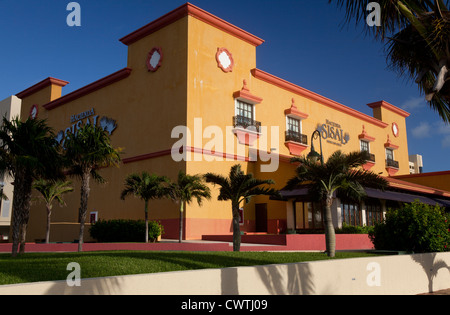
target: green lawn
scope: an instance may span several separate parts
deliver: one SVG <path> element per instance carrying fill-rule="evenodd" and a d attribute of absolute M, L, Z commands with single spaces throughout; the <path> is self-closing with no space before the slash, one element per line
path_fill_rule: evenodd
<path fill-rule="evenodd" d="M 324 253 L 281 253 L 259 252 L 161 252 L 115 251 L 113 252 L 56 253 L 25 254 L 13 259 L 9 254 L 0 254 L 0 285 L 31 282 L 58 280 L 65 280 L 71 271 L 66 270 L 68 264 L 73 261 L 81 265 L 81 278 L 91 278 L 122 275 L 153 273 L 211 268 L 223 268 L 237 266 L 245 266 L 312 261 L 329 259 Z M 337 252 L 336 259 L 362 257 L 366 257 L 370 254 L 358 253 L 347 253 Z"/>

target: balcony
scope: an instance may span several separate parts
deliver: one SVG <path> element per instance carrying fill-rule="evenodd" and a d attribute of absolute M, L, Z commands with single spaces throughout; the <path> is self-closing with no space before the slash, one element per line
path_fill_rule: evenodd
<path fill-rule="evenodd" d="M 399 162 L 392 159 L 386 159 L 386 169 L 390 177 L 396 174 L 399 170 Z"/>
<path fill-rule="evenodd" d="M 366 160 L 369 162 L 375 163 L 375 155 L 370 153 L 369 154 L 369 158 Z"/>
<path fill-rule="evenodd" d="M 391 159 L 387 159 L 386 162 L 386 167 L 390 167 L 398 169 L 399 167 L 399 162 Z"/>
<path fill-rule="evenodd" d="M 308 138 L 307 136 L 297 132 L 291 130 L 287 130 L 289 131 L 286 131 L 285 139 L 286 143 L 287 141 L 291 141 L 299 143 L 304 145 L 308 145 Z"/>
<path fill-rule="evenodd" d="M 375 164 L 375 155 L 370 153 L 366 151 L 367 153 L 367 157 L 366 162 L 363 166 L 363 169 L 367 171 L 371 170 L 371 169 Z"/>
<path fill-rule="evenodd" d="M 255 140 L 259 138 L 261 130 L 261 122 L 256 121 L 246 117 L 240 115 L 233 117 L 233 124 L 234 128 L 233 131 L 236 135 L 238 139 L 240 144 L 252 146 Z"/>
<path fill-rule="evenodd" d="M 246 117 L 237 115 L 239 116 L 237 116 L 233 117 L 233 124 L 235 128 L 240 128 L 247 129 L 247 130 L 259 133 L 261 132 L 261 122 L 256 121 Z"/>
<path fill-rule="evenodd" d="M 301 156 L 302 152 L 308 147 L 308 138 L 307 136 L 294 131 L 288 130 L 285 135 L 285 144 L 287 148 L 288 148 L 291 155 L 296 156 Z"/>

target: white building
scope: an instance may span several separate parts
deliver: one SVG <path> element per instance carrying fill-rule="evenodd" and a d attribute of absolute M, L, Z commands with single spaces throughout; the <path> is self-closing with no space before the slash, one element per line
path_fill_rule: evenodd
<path fill-rule="evenodd" d="M 411 155 L 409 156 L 409 160 L 410 174 L 419 174 L 423 173 L 423 160 L 421 155 L 415 154 L 416 155 Z"/>
<path fill-rule="evenodd" d="M 9 176 L 5 175 L 0 177 L 0 187 L 8 199 L 6 200 L 0 199 L 0 241 L 8 239 L 9 231 L 11 223 L 12 203 L 13 197 L 13 186 L 12 184 L 13 180 Z M 16 117 L 19 117 L 21 113 L 21 100 L 15 96 L 11 96 L 0 102 L 0 126 L 2 123 L 4 116 L 9 120 Z"/>

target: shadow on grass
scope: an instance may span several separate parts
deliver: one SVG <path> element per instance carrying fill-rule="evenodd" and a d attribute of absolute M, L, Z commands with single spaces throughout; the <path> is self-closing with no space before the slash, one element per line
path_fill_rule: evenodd
<path fill-rule="evenodd" d="M 24 282 L 51 281 L 63 280 L 63 282 L 49 289 L 47 294 L 113 294 L 119 292 L 121 284 L 118 278 L 100 279 L 87 285 L 83 285 L 82 291 L 66 286 L 65 281 L 71 271 L 67 271 L 67 265 L 71 262 L 76 262 L 81 265 L 81 278 L 99 278 L 115 276 L 167 272 L 171 271 L 194 270 L 213 268 L 221 268 L 220 278 L 210 280 L 220 282 L 221 295 L 238 295 L 242 286 L 249 287 L 244 278 L 239 278 L 240 269 L 232 267 L 245 266 L 262 266 L 255 269 L 258 276 L 266 291 L 270 294 L 314 294 L 314 286 L 308 264 L 292 264 L 280 269 L 276 264 L 286 264 L 307 261 L 327 259 L 326 255 L 319 253 L 272 253 L 260 252 L 256 253 L 246 252 L 149 252 L 114 251 L 114 252 L 55 253 L 51 254 L 26 254 L 14 259 L 10 257 L 0 255 L 0 272 L 1 284 Z"/>

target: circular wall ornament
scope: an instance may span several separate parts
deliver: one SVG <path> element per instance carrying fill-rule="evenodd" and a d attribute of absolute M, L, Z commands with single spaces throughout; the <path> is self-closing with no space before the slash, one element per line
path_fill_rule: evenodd
<path fill-rule="evenodd" d="M 149 53 L 147 58 L 147 62 L 146 62 L 148 70 L 151 72 L 156 72 L 161 66 L 163 59 L 162 49 L 159 47 L 154 47 Z"/>
<path fill-rule="evenodd" d="M 398 123 L 393 123 L 392 126 L 392 131 L 394 136 L 397 137 L 399 136 L 399 128 L 397 124 Z"/>
<path fill-rule="evenodd" d="M 38 105 L 33 105 L 30 110 L 30 118 L 35 119 L 37 118 L 39 110 L 38 109 Z"/>
<path fill-rule="evenodd" d="M 225 48 L 218 48 L 216 55 L 216 60 L 219 68 L 221 68 L 225 73 L 232 72 L 233 70 L 234 64 L 234 60 L 231 53 Z"/>

